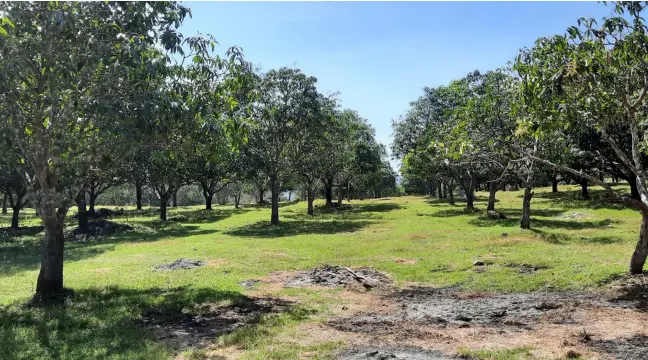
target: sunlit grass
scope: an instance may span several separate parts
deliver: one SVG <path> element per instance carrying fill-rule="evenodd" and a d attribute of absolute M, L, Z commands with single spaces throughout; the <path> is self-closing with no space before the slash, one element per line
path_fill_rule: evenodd
<path fill-rule="evenodd" d="M 3 232 L 0 237 L 0 303 L 6 306 L 0 310 L 0 341 L 9 359 L 60 358 L 169 358 L 174 351 L 167 344 L 159 343 L 136 321 L 150 307 L 171 303 L 179 307 L 191 306 L 197 301 L 220 301 L 242 296 L 246 290 L 237 282 L 265 276 L 271 271 L 308 269 L 324 263 L 349 266 L 372 266 L 393 276 L 399 285 L 415 282 L 438 286 L 458 285 L 469 290 L 508 292 L 596 287 L 626 270 L 638 234 L 640 217 L 635 211 L 610 204 L 579 200 L 577 187 L 563 186 L 557 195 L 538 189 L 532 203 L 533 230 L 519 230 L 518 225 L 522 192 L 499 192 L 497 207 L 508 219 L 493 222 L 484 218 L 486 193 L 478 193 L 477 213 L 463 213 L 463 203 L 451 206 L 437 199 L 406 197 L 351 202 L 352 209 L 340 212 L 320 211 L 313 218 L 306 216 L 306 203 L 287 204 L 280 209 L 281 226 L 269 226 L 270 208 L 252 206 L 236 209 L 231 206 L 220 206 L 209 212 L 197 207 L 169 208 L 169 222 L 161 223 L 154 208 L 138 212 L 128 208 L 125 216 L 111 220 L 131 224 L 135 229 L 122 234 L 66 244 L 65 286 L 77 292 L 64 309 L 26 309 L 22 304 L 33 294 L 40 261 L 40 234 L 38 229 L 18 234 Z M 268 317 L 255 327 L 243 329 L 222 339 L 226 344 L 239 343 L 250 358 L 297 358 L 305 352 L 327 356 L 337 343 L 308 346 L 284 344 L 265 351 L 279 333 L 290 331 L 299 323 L 326 314 L 326 301 L 319 301 L 316 290 L 286 290 L 301 299 L 303 309 L 317 309 L 317 314 L 291 313 Z M 202 260 L 209 266 L 191 270 L 155 272 L 154 267 L 180 258 Z M 32 210 L 25 210 L 22 226 L 39 226 Z M 522 264 L 540 267 L 538 271 L 527 273 L 519 271 Z M 559 214 L 583 213 L 587 218 L 559 218 Z M 483 271 L 472 265 L 476 259 L 488 263 Z M 7 226 L 11 218 L 9 214 L 0 216 L 0 225 Z"/>

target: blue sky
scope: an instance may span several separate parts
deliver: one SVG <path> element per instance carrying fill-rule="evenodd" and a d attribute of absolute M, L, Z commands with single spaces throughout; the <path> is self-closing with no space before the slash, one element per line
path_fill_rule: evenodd
<path fill-rule="evenodd" d="M 463 76 L 476 69 L 483 71 L 494 69 L 513 59 L 522 47 L 531 46 L 538 37 L 562 33 L 581 16 L 601 17 L 611 15 L 612 7 L 593 2 L 348 2 L 185 2 L 192 9 L 193 17 L 184 22 L 182 29 L 186 36 L 199 32 L 212 34 L 220 44 L 222 51 L 233 45 L 242 47 L 247 59 L 264 70 L 285 66 L 296 66 L 309 75 L 317 77 L 319 90 L 324 93 L 339 91 L 342 107 L 355 109 L 375 127 L 378 140 L 389 147 L 391 140 L 391 121 L 407 110 L 409 102 L 421 95 L 423 86 L 438 86 Z"/>

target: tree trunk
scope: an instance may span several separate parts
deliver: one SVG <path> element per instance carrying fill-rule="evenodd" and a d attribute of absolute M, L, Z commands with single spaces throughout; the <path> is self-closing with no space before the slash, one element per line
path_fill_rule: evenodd
<path fill-rule="evenodd" d="M 494 211 L 495 209 L 496 194 L 498 190 L 498 185 L 499 185 L 497 181 L 494 181 L 489 183 L 489 198 L 487 207 L 487 211 Z"/>
<path fill-rule="evenodd" d="M 258 202 L 259 204 L 263 204 L 264 202 L 264 191 L 263 189 L 259 189 L 259 193 Z"/>
<path fill-rule="evenodd" d="M 642 274 L 644 265 L 648 254 L 648 213 L 642 213 L 642 220 L 639 238 L 634 252 L 631 259 L 630 266 L 630 274 Z"/>
<path fill-rule="evenodd" d="M 581 179 L 582 195 L 583 199 L 585 200 L 589 200 L 590 198 L 588 190 L 588 181 L 585 179 Z"/>
<path fill-rule="evenodd" d="M 88 214 L 86 208 L 85 191 L 81 191 L 77 199 L 77 204 L 78 228 L 82 233 L 86 233 L 89 229 L 88 218 Z"/>
<path fill-rule="evenodd" d="M 636 200 L 640 200 L 640 195 L 638 190 L 636 177 L 632 176 L 630 176 L 628 180 L 628 182 L 630 186 L 631 194 L 631 198 Z"/>
<path fill-rule="evenodd" d="M 467 188 L 469 189 L 465 190 L 466 194 L 466 209 L 474 211 L 474 192 L 471 186 Z"/>
<path fill-rule="evenodd" d="M 35 297 L 44 302 L 50 302 L 58 300 L 63 291 L 63 271 L 64 249 L 64 241 L 63 224 L 65 217 L 66 210 L 59 209 L 57 212 L 57 217 L 56 221 L 52 220 L 45 222 L 45 237 L 43 243 L 43 247 L 40 272 L 37 281 Z"/>
<path fill-rule="evenodd" d="M 88 213 L 90 214 L 94 214 L 95 212 L 95 206 L 96 198 L 99 196 L 97 195 L 90 194 L 89 197 L 89 206 Z M 85 203 L 85 198 L 84 201 Z"/>
<path fill-rule="evenodd" d="M 205 209 L 208 210 L 212 210 L 213 193 L 207 191 L 203 191 L 203 195 L 205 199 Z"/>
<path fill-rule="evenodd" d="M 239 207 L 239 206 L 241 195 L 240 193 L 234 195 L 235 204 L 235 208 L 238 209 Z"/>
<path fill-rule="evenodd" d="M 6 193 L 4 193 L 3 196 L 2 210 L 2 214 L 7 214 L 7 201 L 8 197 Z"/>
<path fill-rule="evenodd" d="M 312 216 L 314 213 L 313 208 L 313 204 L 314 200 L 313 193 L 311 190 L 308 190 L 307 203 L 308 201 L 307 214 Z"/>
<path fill-rule="evenodd" d="M 453 187 L 450 187 L 446 185 L 446 189 L 447 195 L 449 199 L 449 204 L 451 205 L 455 205 L 453 190 Z"/>
<path fill-rule="evenodd" d="M 435 183 L 434 182 L 430 182 L 430 194 L 428 194 L 432 197 L 435 197 L 436 195 L 436 191 L 437 187 Z"/>
<path fill-rule="evenodd" d="M 551 182 L 552 188 L 552 193 L 557 193 L 558 191 L 558 184 L 557 177 L 554 173 L 552 176 Z"/>
<path fill-rule="evenodd" d="M 333 195 L 332 192 L 332 187 L 331 183 L 329 183 L 325 185 L 325 190 L 326 204 L 329 205 L 332 203 L 332 199 Z"/>
<path fill-rule="evenodd" d="M 524 191 L 523 202 L 522 217 L 520 223 L 520 229 L 530 229 L 531 213 L 531 201 L 533 194 L 532 190 L 530 186 L 526 186 Z"/>
<path fill-rule="evenodd" d="M 342 204 L 343 195 L 342 194 L 343 189 L 342 185 L 340 185 L 338 186 L 337 197 L 337 202 L 338 206 Z M 374 196 L 375 198 L 375 195 Z"/>
<path fill-rule="evenodd" d="M 11 229 L 15 229 L 15 230 L 19 228 L 19 218 L 20 206 L 16 206 L 12 207 L 12 209 L 13 211 L 11 225 Z"/>
<path fill-rule="evenodd" d="M 279 191 L 277 182 L 275 179 L 271 179 L 271 225 L 279 225 Z"/>
<path fill-rule="evenodd" d="M 443 197 L 443 193 L 442 182 L 439 181 L 437 184 L 438 196 L 439 199 L 442 199 Z"/>
<path fill-rule="evenodd" d="M 168 196 L 166 197 L 160 197 L 160 220 L 165 221 L 167 220 L 167 210 Z"/>
<path fill-rule="evenodd" d="M 136 193 L 136 208 L 137 210 L 141 210 L 142 208 L 142 185 L 139 181 L 135 183 Z"/>
<path fill-rule="evenodd" d="M 173 192 L 172 197 L 172 207 L 174 207 L 174 208 L 178 206 L 177 199 L 177 192 L 178 192 L 177 190 Z"/>

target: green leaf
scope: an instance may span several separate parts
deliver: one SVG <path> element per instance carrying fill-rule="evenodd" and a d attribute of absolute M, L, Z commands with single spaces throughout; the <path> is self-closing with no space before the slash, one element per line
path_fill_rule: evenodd
<path fill-rule="evenodd" d="M 0 27 L 0 35 L 8 35 L 7 31 L 1 26 Z"/>

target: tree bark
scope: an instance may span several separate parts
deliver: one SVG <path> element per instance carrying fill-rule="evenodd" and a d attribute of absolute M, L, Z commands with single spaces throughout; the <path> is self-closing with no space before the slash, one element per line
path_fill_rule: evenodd
<path fill-rule="evenodd" d="M 95 213 L 95 206 L 96 198 L 99 196 L 97 195 L 90 194 L 89 197 L 89 206 L 88 213 L 93 214 Z M 84 201 L 85 203 L 85 198 Z"/>
<path fill-rule="evenodd" d="M 2 214 L 7 214 L 7 201 L 8 197 L 6 193 L 4 193 L 3 196 L 2 210 Z"/>
<path fill-rule="evenodd" d="M 235 204 L 235 208 L 238 209 L 239 207 L 239 206 L 241 195 L 242 194 L 238 193 L 234 195 Z"/>
<path fill-rule="evenodd" d="M 558 191 L 558 184 L 557 177 L 554 173 L 552 176 L 551 182 L 552 188 L 552 193 L 557 193 Z"/>
<path fill-rule="evenodd" d="M 312 216 L 314 213 L 313 206 L 314 198 L 311 190 L 309 190 L 308 193 L 307 199 L 308 205 L 307 210 L 307 214 Z"/>
<path fill-rule="evenodd" d="M 142 208 L 142 185 L 138 180 L 135 184 L 136 192 L 136 208 L 137 210 L 141 210 Z"/>
<path fill-rule="evenodd" d="M 271 179 L 271 225 L 279 225 L 279 187 L 276 179 Z"/>
<path fill-rule="evenodd" d="M 522 215 L 520 223 L 520 229 L 530 229 L 531 213 L 531 201 L 533 194 L 531 186 L 526 186 L 524 191 L 523 202 Z"/>
<path fill-rule="evenodd" d="M 11 229 L 13 229 L 15 230 L 19 228 L 19 218 L 20 206 L 14 206 L 13 208 L 12 206 L 13 215 L 12 213 Z"/>
<path fill-rule="evenodd" d="M 203 191 L 203 195 L 205 199 L 205 209 L 208 210 L 212 210 L 213 195 L 214 194 L 208 191 Z"/>
<path fill-rule="evenodd" d="M 446 184 L 446 192 L 449 199 L 449 204 L 451 205 L 455 205 L 453 190 L 453 187 L 451 187 Z"/>
<path fill-rule="evenodd" d="M 630 266 L 630 274 L 643 274 L 643 267 L 646 261 L 648 254 L 648 213 L 642 213 L 642 220 L 639 238 L 634 252 L 631 259 Z"/>
<path fill-rule="evenodd" d="M 584 200 L 589 200 L 590 198 L 588 190 L 588 181 L 585 179 L 581 179 L 580 181 L 582 189 L 582 196 Z"/>
<path fill-rule="evenodd" d="M 57 219 L 51 219 L 45 222 L 45 237 L 43 243 L 43 248 L 40 272 L 37 280 L 36 291 L 36 296 L 40 301 L 47 302 L 51 302 L 59 298 L 63 291 L 63 271 L 64 249 L 64 240 L 63 225 L 66 213 L 66 209 L 57 209 Z"/>
<path fill-rule="evenodd" d="M 89 230 L 88 215 L 86 208 L 85 191 L 81 191 L 77 198 L 77 205 L 78 227 L 80 232 L 85 233 Z"/>
<path fill-rule="evenodd" d="M 325 190 L 326 204 L 329 205 L 332 203 L 332 196 L 333 198 L 332 189 L 332 185 L 329 183 L 325 185 Z"/>
<path fill-rule="evenodd" d="M 166 197 L 160 197 L 160 220 L 165 221 L 167 220 L 167 210 L 168 196 Z"/>
<path fill-rule="evenodd" d="M 259 204 L 263 204 L 264 202 L 264 191 L 263 189 L 259 189 L 259 193 L 258 202 Z"/>
<path fill-rule="evenodd" d="M 438 196 L 439 199 L 442 199 L 443 197 L 443 185 L 441 181 L 440 180 L 437 184 Z"/>
<path fill-rule="evenodd" d="M 174 208 L 178 206 L 177 199 L 177 192 L 178 192 L 177 190 L 173 192 L 172 197 L 172 207 L 174 207 Z"/>
<path fill-rule="evenodd" d="M 340 185 L 338 186 L 337 197 L 337 202 L 338 206 L 342 204 L 343 194 L 342 195 L 343 189 L 342 185 Z M 375 193 L 374 196 L 375 198 Z"/>
<path fill-rule="evenodd" d="M 487 207 L 487 211 L 494 211 L 495 209 L 496 194 L 498 190 L 499 185 L 497 181 L 494 181 L 489 183 L 489 199 Z"/>
<path fill-rule="evenodd" d="M 637 185 L 637 181 L 635 176 L 631 176 L 627 179 L 630 187 L 631 193 L 631 198 L 636 200 L 640 200 L 640 196 L 639 191 Z M 615 181 L 618 182 L 618 181 L 619 180 Z"/>

